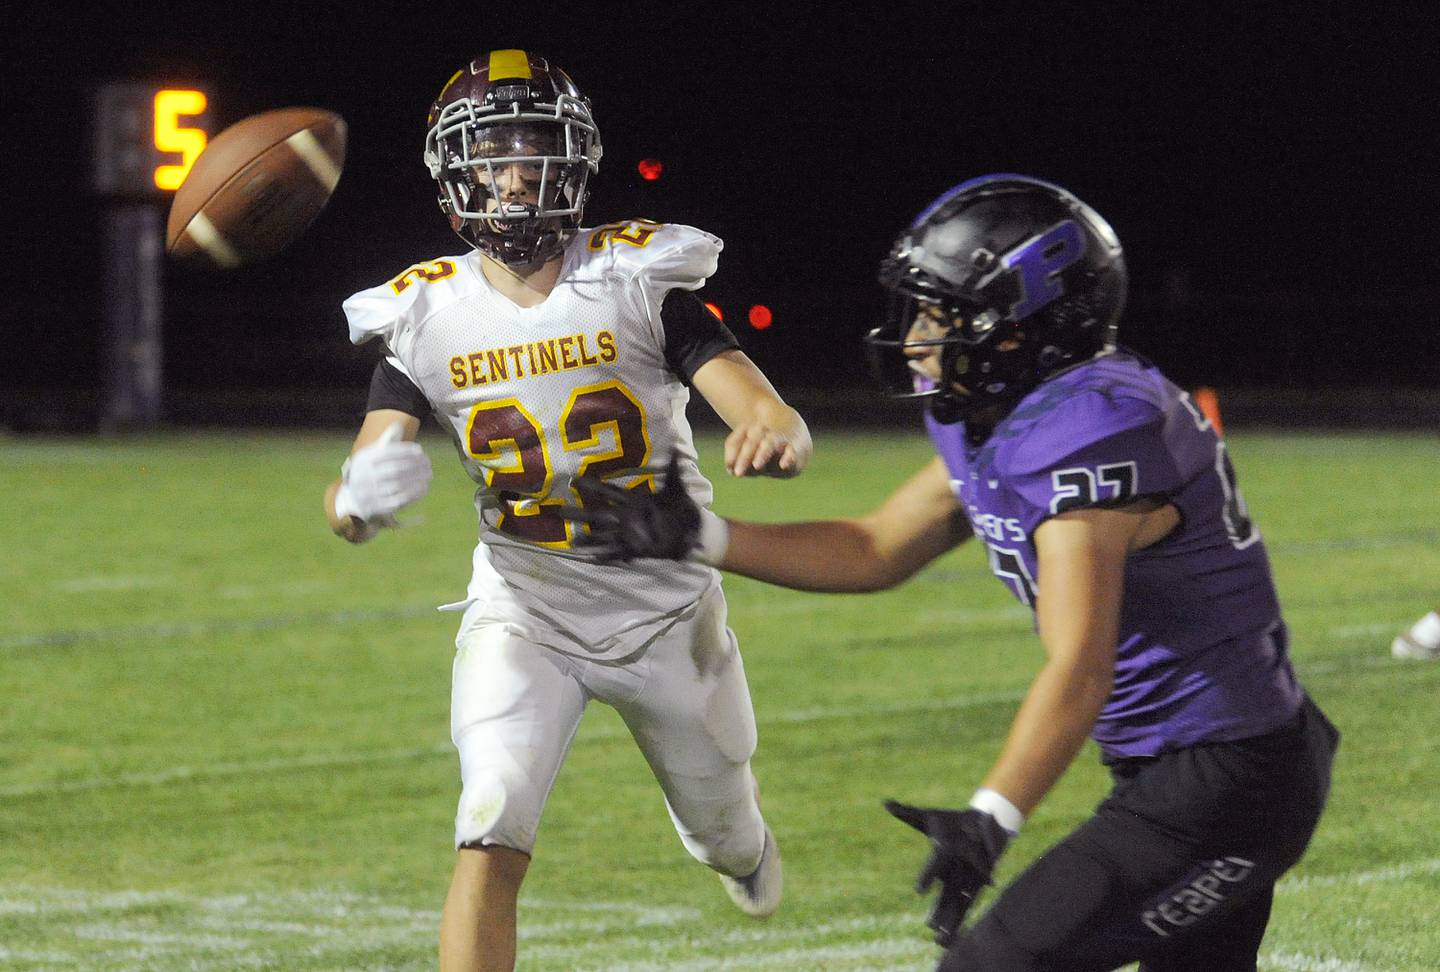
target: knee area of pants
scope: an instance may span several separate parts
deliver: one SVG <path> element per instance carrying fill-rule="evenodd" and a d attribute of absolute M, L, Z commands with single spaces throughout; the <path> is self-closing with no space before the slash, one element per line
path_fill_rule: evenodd
<path fill-rule="evenodd" d="M 688 852 L 697 860 L 711 869 L 736 877 L 743 877 L 753 873 L 758 866 L 764 849 L 764 829 L 762 824 L 758 834 L 750 832 L 750 828 L 705 834 L 682 835 L 682 840 Z"/>
<path fill-rule="evenodd" d="M 1012 941 L 1002 927 L 995 922 L 982 920 L 960 934 L 946 951 L 938 964 L 936 972 L 1036 972 L 1055 967 L 1038 959 Z"/>
<path fill-rule="evenodd" d="M 516 795 L 525 792 L 517 785 L 509 785 L 501 775 L 467 782 L 463 788 L 455 820 L 455 842 L 457 846 L 496 843 L 529 853 L 533 846 L 535 826 L 533 815 L 526 812 Z"/>

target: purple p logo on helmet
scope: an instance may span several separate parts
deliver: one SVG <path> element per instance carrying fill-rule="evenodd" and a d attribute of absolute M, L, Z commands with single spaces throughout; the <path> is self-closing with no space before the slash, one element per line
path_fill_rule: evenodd
<path fill-rule="evenodd" d="M 1083 257 L 1086 249 L 1085 233 L 1075 221 L 1067 219 L 1014 248 L 1002 257 L 1001 264 L 1005 269 L 1018 271 L 1019 299 L 1011 307 L 1010 318 L 1016 321 L 1023 320 L 1063 294 L 1065 289 L 1059 278 L 1060 274 Z"/>

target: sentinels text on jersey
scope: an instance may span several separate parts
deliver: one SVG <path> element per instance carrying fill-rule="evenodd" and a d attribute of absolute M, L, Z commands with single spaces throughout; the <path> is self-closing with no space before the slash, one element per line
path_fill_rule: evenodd
<path fill-rule="evenodd" d="M 411 267 L 385 284 L 357 293 L 344 303 L 352 343 L 381 338 L 390 361 L 423 392 L 441 423 L 450 429 L 466 471 L 476 483 L 480 530 L 467 601 L 488 618 L 527 628 L 527 637 L 590 658 L 621 659 L 641 647 L 719 579 L 714 570 L 697 564 L 649 562 L 602 566 L 571 552 L 577 526 L 556 513 L 560 505 L 579 501 L 569 483 L 581 475 L 600 476 L 630 488 L 654 488 L 652 468 L 678 449 L 687 490 L 703 506 L 712 500 L 711 484 L 700 474 L 686 410 L 690 391 L 667 360 L 661 306 L 668 291 L 696 291 L 716 269 L 721 240 L 696 228 L 641 220 L 578 230 L 567 244 L 556 287 L 540 305 L 524 309 L 495 291 L 482 274 L 479 253 L 445 257 Z"/>

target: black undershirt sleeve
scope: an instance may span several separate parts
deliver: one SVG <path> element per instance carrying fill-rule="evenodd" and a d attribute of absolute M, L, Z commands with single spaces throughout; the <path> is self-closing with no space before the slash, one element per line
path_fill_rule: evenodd
<path fill-rule="evenodd" d="M 389 362 L 388 358 L 382 357 L 378 363 L 372 377 L 367 404 L 367 411 L 386 409 L 398 410 L 423 420 L 433 409 L 421 390 L 402 372 Z"/>
<path fill-rule="evenodd" d="M 741 348 L 738 341 L 724 323 L 709 310 L 695 293 L 673 288 L 666 295 L 661 306 L 661 319 L 665 335 L 665 358 L 671 369 L 688 385 L 699 368 L 720 353 Z"/>

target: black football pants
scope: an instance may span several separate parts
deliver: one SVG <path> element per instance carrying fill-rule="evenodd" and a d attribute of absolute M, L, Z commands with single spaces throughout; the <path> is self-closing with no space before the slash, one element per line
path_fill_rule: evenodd
<path fill-rule="evenodd" d="M 1038 859 L 1007 888 L 989 911 L 952 945 L 939 963 L 939 972 L 1105 972 L 1139 960 L 1142 972 L 1252 972 L 1270 913 L 1275 881 L 1300 858 L 1317 824 L 1327 793 L 1339 733 L 1307 696 L 1296 718 L 1271 734 L 1234 742 L 1205 744 L 1157 757 L 1121 761 L 1110 768 L 1116 785 L 1089 820 Z"/>

